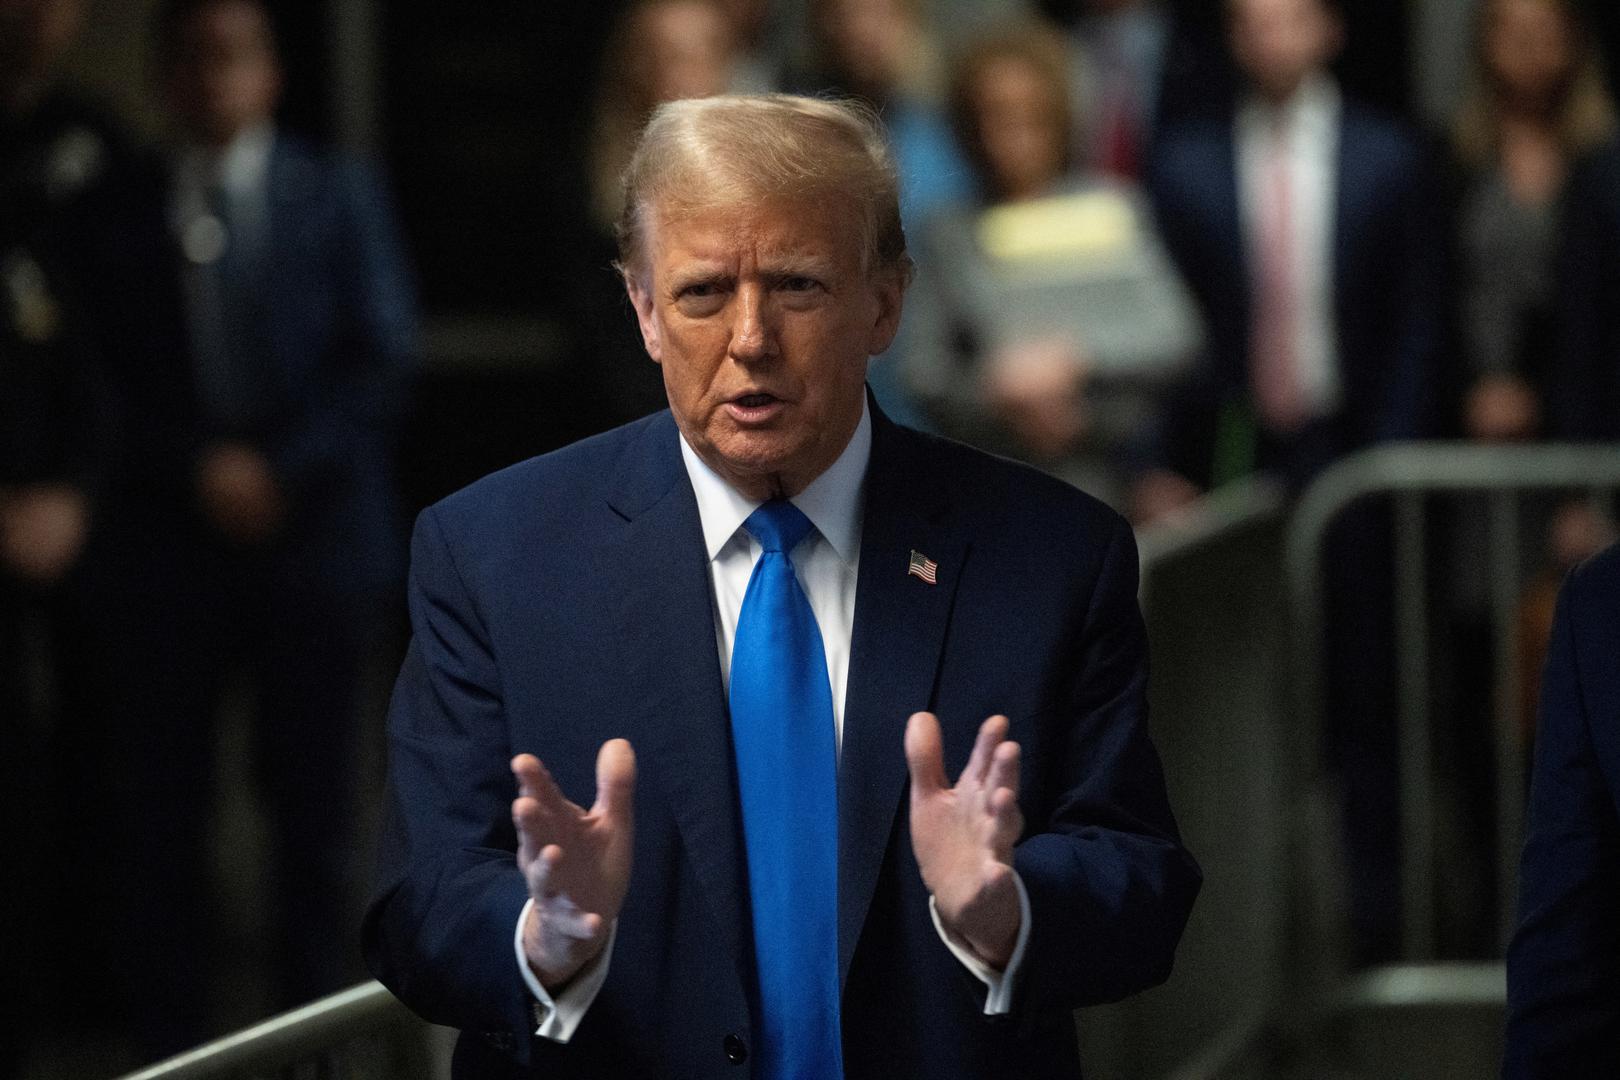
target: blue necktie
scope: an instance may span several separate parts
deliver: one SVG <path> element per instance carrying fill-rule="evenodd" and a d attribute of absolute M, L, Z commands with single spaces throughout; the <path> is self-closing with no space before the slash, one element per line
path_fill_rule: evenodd
<path fill-rule="evenodd" d="M 738 621 L 730 671 L 730 703 L 748 868 L 760 1002 L 755 1076 L 765 1080 L 838 1080 L 842 1075 L 837 958 L 837 846 L 836 751 L 832 700 L 823 642 L 813 613 L 799 584 L 789 554 L 812 528 L 804 514 L 786 500 L 761 505 L 743 525 L 765 550 L 753 569 Z"/>

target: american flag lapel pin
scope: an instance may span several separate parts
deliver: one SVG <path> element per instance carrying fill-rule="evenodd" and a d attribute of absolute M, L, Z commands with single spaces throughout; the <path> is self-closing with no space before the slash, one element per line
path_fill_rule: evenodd
<path fill-rule="evenodd" d="M 928 584 L 933 585 L 937 584 L 938 563 L 913 549 L 909 556 L 908 574 L 919 578 Z"/>

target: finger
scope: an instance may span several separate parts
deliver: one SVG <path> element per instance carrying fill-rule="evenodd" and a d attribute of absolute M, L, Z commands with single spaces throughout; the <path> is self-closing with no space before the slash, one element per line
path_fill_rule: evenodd
<path fill-rule="evenodd" d="M 1023 817 L 1014 792 L 1007 787 L 1000 787 L 991 792 L 987 805 L 990 816 L 987 821 L 986 842 L 994 852 L 998 861 L 1009 861 L 1011 848 L 1023 832 Z"/>
<path fill-rule="evenodd" d="M 583 812 L 566 798 L 540 760 L 531 754 L 520 754 L 512 759 L 511 768 L 518 782 L 520 795 L 535 799 L 546 813 L 560 817 L 579 816 Z"/>
<path fill-rule="evenodd" d="M 1019 789 L 1019 767 L 1021 756 L 1021 749 L 1018 743 L 1010 740 L 1004 740 L 995 747 L 985 781 L 986 787 L 991 789 L 1008 788 L 1015 797 Z"/>
<path fill-rule="evenodd" d="M 938 722 L 933 713 L 919 712 L 909 718 L 904 738 L 904 747 L 911 779 L 913 797 L 930 795 L 947 787 L 943 763 L 941 734 Z"/>
<path fill-rule="evenodd" d="M 517 857 L 519 868 L 524 869 L 538 857 L 545 842 L 543 830 L 543 817 L 540 806 L 532 797 L 521 796 L 513 801 L 512 815 L 519 842 Z"/>
<path fill-rule="evenodd" d="M 985 784 L 995 747 L 1005 738 L 1008 725 L 1007 717 L 998 714 L 987 718 L 980 727 L 968 762 L 958 782 L 969 781 L 977 785 Z"/>
<path fill-rule="evenodd" d="M 537 855 L 523 870 L 530 894 L 537 904 L 548 901 L 557 895 L 557 871 L 564 858 L 564 851 L 558 844 L 545 844 Z"/>
<path fill-rule="evenodd" d="M 538 758 L 532 754 L 524 753 L 511 758 L 510 768 L 518 784 L 520 796 L 533 797 L 541 781 L 543 768 Z"/>
<path fill-rule="evenodd" d="M 636 775 L 636 758 L 631 744 L 625 738 L 606 741 L 599 751 L 596 766 L 597 795 L 591 811 L 613 822 L 629 822 L 633 812 L 633 798 Z"/>

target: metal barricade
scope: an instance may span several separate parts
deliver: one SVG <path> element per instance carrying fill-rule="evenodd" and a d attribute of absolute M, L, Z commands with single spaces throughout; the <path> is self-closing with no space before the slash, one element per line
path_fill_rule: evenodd
<path fill-rule="evenodd" d="M 441 1080 L 448 1075 L 448 1033 L 419 1021 L 379 983 L 372 980 L 318 1000 L 124 1076 L 120 1080 L 254 1080 L 271 1077 L 301 1080 L 306 1077 L 324 1080 Z"/>
<path fill-rule="evenodd" d="M 1524 805 L 1522 741 L 1517 718 L 1521 692 L 1515 616 L 1521 590 L 1520 501 L 1535 493 L 1579 492 L 1610 493 L 1620 489 L 1620 447 L 1613 445 L 1562 445 L 1527 447 L 1485 447 L 1469 444 L 1391 444 L 1354 455 L 1326 470 L 1299 500 L 1290 524 L 1286 552 L 1292 611 L 1298 713 L 1309 734 L 1305 752 L 1318 755 L 1324 743 L 1324 633 L 1323 541 L 1330 527 L 1351 505 L 1376 496 L 1393 500 L 1399 765 L 1402 902 L 1401 936 L 1403 960 L 1421 962 L 1435 958 L 1437 814 L 1432 783 L 1434 752 L 1430 719 L 1431 667 L 1428 500 L 1439 495 L 1469 494 L 1486 500 L 1490 556 L 1486 565 L 1495 634 L 1493 735 L 1497 849 L 1498 939 L 1503 946 L 1511 928 Z M 1321 757 L 1306 762 L 1320 772 Z"/>

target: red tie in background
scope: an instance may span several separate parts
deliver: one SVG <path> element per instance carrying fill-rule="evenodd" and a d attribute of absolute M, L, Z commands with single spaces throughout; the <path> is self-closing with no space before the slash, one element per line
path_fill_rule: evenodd
<path fill-rule="evenodd" d="M 1257 253 L 1258 257 L 1251 336 L 1251 384 L 1257 416 L 1262 426 L 1275 432 L 1297 431 L 1309 417 L 1299 369 L 1299 353 L 1295 330 L 1299 301 L 1296 243 L 1295 194 L 1287 129 L 1277 124 L 1268 131 Z"/>

